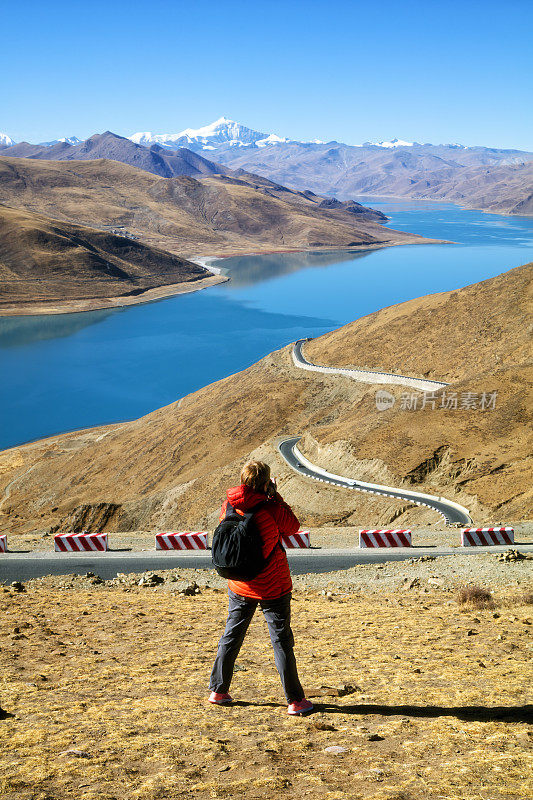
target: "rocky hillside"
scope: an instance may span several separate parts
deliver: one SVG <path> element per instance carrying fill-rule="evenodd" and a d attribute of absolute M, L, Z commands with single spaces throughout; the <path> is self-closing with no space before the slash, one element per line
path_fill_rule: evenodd
<path fill-rule="evenodd" d="M 164 286 L 180 284 L 184 288 L 205 286 L 216 280 L 207 270 L 172 254 L 120 236 L 78 225 L 53 220 L 41 215 L 0 205 L 0 313 L 14 306 L 35 305 L 57 301 L 74 301 L 90 299 L 141 297 L 149 290 Z"/>
<path fill-rule="evenodd" d="M 376 388 L 342 377 L 305 372 L 292 365 L 290 346 L 273 353 L 244 371 L 206 387 L 136 421 L 57 436 L 1 453 L 0 463 L 0 527 L 8 531 L 48 530 L 50 526 L 140 530 L 213 526 L 224 489 L 235 482 L 243 461 L 253 455 L 270 462 L 284 496 L 294 505 L 303 525 L 409 525 L 441 523 L 436 514 L 389 499 L 378 499 L 317 483 L 290 472 L 275 449 L 281 436 L 303 434 L 302 449 L 316 463 L 346 475 L 397 486 L 404 485 L 451 497 L 469 508 L 476 523 L 505 522 L 531 517 L 531 412 L 530 391 L 532 372 L 528 331 L 533 263 L 457 291 L 428 296 L 379 311 L 307 344 L 305 355 L 319 363 L 354 365 L 449 380 L 446 397 L 456 394 L 459 408 L 441 408 L 443 393 L 422 409 L 419 393 L 416 409 L 405 408 L 405 388 L 387 386 L 397 400 L 388 411 L 377 411 L 375 400 Z M 483 411 L 482 393 L 493 399 Z"/>

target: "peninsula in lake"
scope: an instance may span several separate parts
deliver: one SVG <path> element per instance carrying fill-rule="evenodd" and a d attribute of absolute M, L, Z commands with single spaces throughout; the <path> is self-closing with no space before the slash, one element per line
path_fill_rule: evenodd
<path fill-rule="evenodd" d="M 25 158 L 0 157 L 0 314 L 40 313 L 84 310 L 138 302 L 194 289 L 225 279 L 192 262 L 203 256 L 298 250 L 373 248 L 393 245 L 423 243 L 431 240 L 384 227 L 385 215 L 357 203 L 319 196 L 310 191 L 297 191 L 252 174 L 223 169 L 192 152 L 181 155 L 181 166 L 189 172 L 166 177 L 116 160 L 42 160 L 34 156 Z"/>

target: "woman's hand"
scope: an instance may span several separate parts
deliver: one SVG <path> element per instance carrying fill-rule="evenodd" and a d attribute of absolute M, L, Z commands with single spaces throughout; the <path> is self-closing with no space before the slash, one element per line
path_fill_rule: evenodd
<path fill-rule="evenodd" d="M 277 492 L 276 481 L 275 479 L 271 479 L 269 482 L 267 489 L 267 497 L 270 499 L 274 498 Z"/>

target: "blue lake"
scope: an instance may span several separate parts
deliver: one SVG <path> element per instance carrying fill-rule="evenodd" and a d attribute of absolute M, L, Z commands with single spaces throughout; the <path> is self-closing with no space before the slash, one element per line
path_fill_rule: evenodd
<path fill-rule="evenodd" d="M 0 318 L 0 449 L 59 432 L 139 417 L 207 384 L 245 368 L 268 353 L 300 337 L 318 335 L 388 305 L 433 292 L 461 287 L 533 260 L 533 219 L 469 212 L 448 204 L 371 199 L 367 203 L 391 216 L 389 226 L 434 238 L 452 240 L 456 244 L 403 246 L 356 254 L 341 252 L 240 257 L 219 262 L 233 279 L 227 283 L 203 291 L 124 309 L 38 317 Z"/>

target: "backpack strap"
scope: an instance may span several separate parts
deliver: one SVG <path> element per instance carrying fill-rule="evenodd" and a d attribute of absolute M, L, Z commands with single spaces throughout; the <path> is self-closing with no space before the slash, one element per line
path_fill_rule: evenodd
<path fill-rule="evenodd" d="M 264 566 L 266 567 L 270 562 L 278 546 L 285 553 L 285 549 L 282 544 L 278 528 L 278 539 L 270 552 L 264 560 Z M 242 516 L 245 517 L 251 518 L 256 511 L 267 504 L 268 500 L 261 500 L 247 512 L 243 512 Z M 226 518 L 232 514 L 236 514 L 237 512 L 235 508 L 228 501 L 227 503 L 225 517 Z M 270 515 L 276 525 L 274 518 Z"/>

